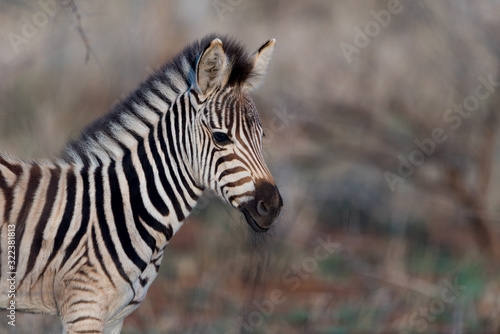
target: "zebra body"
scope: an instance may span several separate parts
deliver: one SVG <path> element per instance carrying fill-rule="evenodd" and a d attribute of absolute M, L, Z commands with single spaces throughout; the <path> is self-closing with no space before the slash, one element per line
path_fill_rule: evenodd
<path fill-rule="evenodd" d="M 228 38 L 211 35 L 189 46 L 177 57 L 150 78 L 106 116 L 86 129 L 78 140 L 69 143 L 59 158 L 53 161 L 26 162 L 7 155 L 0 155 L 0 291 L 9 291 L 11 272 L 15 271 L 15 297 L 0 293 L 0 308 L 7 308 L 14 301 L 16 310 L 57 314 L 61 317 L 64 333 L 119 333 L 125 316 L 129 314 L 144 300 L 149 286 L 157 275 L 165 247 L 194 206 L 205 188 L 212 189 L 226 202 L 243 212 L 248 223 L 256 232 L 266 232 L 278 215 L 282 205 L 281 196 L 262 158 L 262 129 L 255 106 L 247 93 L 262 81 L 274 48 L 274 40 L 267 42 L 252 56 L 248 56 L 238 44 Z"/>

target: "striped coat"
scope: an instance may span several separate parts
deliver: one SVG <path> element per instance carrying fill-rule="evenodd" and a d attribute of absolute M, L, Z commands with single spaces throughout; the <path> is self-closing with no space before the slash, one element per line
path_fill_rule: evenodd
<path fill-rule="evenodd" d="M 243 213 L 249 226 L 257 233 L 266 232 L 280 214 L 282 199 L 262 156 L 263 129 L 256 108 L 248 94 L 263 80 L 274 48 L 275 40 L 268 41 L 254 55 L 248 55 L 240 45 L 229 38 L 210 35 L 186 48 L 175 59 L 149 78 L 108 114 L 87 128 L 78 139 L 69 143 L 58 158 L 52 161 L 29 162 L 0 153 L 0 290 L 12 292 L 0 295 L 0 307 L 9 310 L 58 314 L 63 324 L 63 333 L 119 333 L 125 316 L 131 313 L 145 299 L 148 288 L 156 276 L 167 244 L 193 208 L 204 189 L 211 189 L 224 201 Z"/>

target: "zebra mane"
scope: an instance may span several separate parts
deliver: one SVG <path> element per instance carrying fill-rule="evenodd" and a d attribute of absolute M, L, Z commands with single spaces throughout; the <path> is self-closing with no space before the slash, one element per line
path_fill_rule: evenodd
<path fill-rule="evenodd" d="M 240 43 L 225 35 L 210 34 L 184 48 L 172 61 L 168 62 L 143 82 L 126 98 L 113 107 L 111 111 L 85 128 L 78 139 L 68 142 L 60 155 L 60 159 L 65 163 L 90 164 L 99 164 L 97 160 L 108 159 L 119 154 L 117 148 L 109 144 L 122 132 L 131 131 L 137 133 L 134 122 L 130 122 L 131 119 L 142 121 L 147 124 L 148 120 L 154 119 L 153 110 L 143 111 L 151 106 L 162 112 L 167 112 L 178 96 L 186 91 L 196 82 L 196 64 L 202 53 L 215 38 L 221 39 L 231 70 L 227 84 L 228 86 L 241 85 L 247 80 L 252 78 L 253 60 Z"/>
<path fill-rule="evenodd" d="M 178 63 L 179 57 L 185 56 L 193 60 L 192 68 L 196 67 L 196 62 L 201 54 L 212 41 L 217 38 L 221 39 L 224 51 L 231 64 L 232 68 L 227 85 L 230 86 L 241 84 L 252 77 L 253 60 L 246 51 L 243 45 L 229 36 L 225 35 L 210 34 L 199 40 L 187 46 L 173 61 L 174 64 Z"/>

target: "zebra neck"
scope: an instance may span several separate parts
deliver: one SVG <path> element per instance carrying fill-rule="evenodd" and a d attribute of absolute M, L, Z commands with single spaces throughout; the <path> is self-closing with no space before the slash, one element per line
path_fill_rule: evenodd
<path fill-rule="evenodd" d="M 124 193 L 123 204 L 129 204 L 136 227 L 144 222 L 148 227 L 146 231 L 139 232 L 144 239 L 151 239 L 146 232 L 152 229 L 165 235 L 167 241 L 178 228 L 193 208 L 203 190 L 192 170 L 194 152 L 190 126 L 196 113 L 190 102 L 189 84 L 180 72 L 169 69 L 161 81 L 155 75 L 149 79 L 125 100 L 119 104 L 107 115 L 84 130 L 79 139 L 66 145 L 61 157 L 63 162 L 90 169 L 95 168 L 103 171 L 103 178 L 116 179 L 110 191 Z M 117 194 L 113 198 L 121 198 Z"/>
<path fill-rule="evenodd" d="M 147 127 L 147 131 L 140 133 L 135 133 L 133 141 L 124 138 L 122 149 L 124 154 L 121 160 L 121 175 L 127 182 L 131 207 L 135 221 L 139 218 L 156 231 L 164 234 L 167 241 L 180 227 L 195 205 L 203 190 L 196 181 L 187 158 L 187 138 L 189 118 L 187 110 L 186 112 L 188 96 L 182 96 L 174 102 L 166 113 L 159 114 L 155 113 L 158 117 L 157 121 L 152 120 Z M 128 148 L 125 143 L 132 143 Z"/>

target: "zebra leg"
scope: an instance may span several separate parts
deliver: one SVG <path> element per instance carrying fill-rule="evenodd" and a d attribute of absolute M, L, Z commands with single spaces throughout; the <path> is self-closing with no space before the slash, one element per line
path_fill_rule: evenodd
<path fill-rule="evenodd" d="M 94 304 L 88 307 L 78 307 L 78 311 L 69 309 L 68 312 L 61 314 L 61 318 L 63 326 L 63 334 L 81 334 L 85 333 L 98 334 L 104 333 L 106 317 L 101 314 L 105 314 L 103 309 Z M 118 333 L 120 332 L 112 331 L 109 333 Z"/>
<path fill-rule="evenodd" d="M 61 287 L 63 290 L 60 298 L 58 302 L 60 317 L 62 321 L 64 334 L 81 334 L 83 333 L 96 334 L 104 333 L 104 331 L 108 315 L 108 299 L 104 291 L 96 286 L 98 282 L 83 282 L 77 277 L 72 279 L 64 280 Z M 110 331 L 110 333 L 120 333 L 118 328 L 118 332 L 114 331 Z"/>
<path fill-rule="evenodd" d="M 103 333 L 108 334 L 120 334 L 121 330 L 123 325 L 124 319 L 121 319 L 116 321 L 107 323 Z"/>

